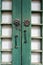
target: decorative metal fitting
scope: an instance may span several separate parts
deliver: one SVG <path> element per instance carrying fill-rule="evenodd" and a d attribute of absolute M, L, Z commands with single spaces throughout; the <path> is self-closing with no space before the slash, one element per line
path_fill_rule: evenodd
<path fill-rule="evenodd" d="M 14 21 L 14 25 L 18 27 L 20 24 L 20 23 L 19 19 L 18 19 Z"/>
<path fill-rule="evenodd" d="M 30 25 L 30 21 L 29 20 L 25 20 L 24 25 L 25 26 L 29 27 L 28 26 Z"/>

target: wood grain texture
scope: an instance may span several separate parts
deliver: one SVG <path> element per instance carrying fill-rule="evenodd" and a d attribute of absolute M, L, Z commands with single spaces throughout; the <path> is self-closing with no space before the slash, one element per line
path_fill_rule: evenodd
<path fill-rule="evenodd" d="M 31 29 L 31 0 L 22 0 L 22 65 L 31 65 L 31 33 L 30 35 Z M 30 24 L 28 27 L 24 26 L 23 22 L 25 22 L 25 20 L 29 20 Z M 26 30 L 26 38 L 27 42 L 26 43 L 24 42 L 25 38 L 24 40 L 25 35 L 24 34 L 24 30 Z"/>
<path fill-rule="evenodd" d="M 13 48 L 12 53 L 12 65 L 21 65 L 21 31 L 20 31 L 17 29 L 16 28 L 14 24 L 15 19 L 16 20 L 19 20 L 21 25 L 21 0 L 13 0 L 12 3 L 13 4 L 12 11 L 12 16 L 13 20 L 12 21 L 12 28 L 13 26 L 12 33 L 13 31 L 12 36 L 12 44 Z M 15 39 L 16 34 L 18 37 Z M 15 49 L 15 45 L 17 45 L 16 47 Z M 20 27 L 21 27 L 21 26 L 20 25 Z"/>

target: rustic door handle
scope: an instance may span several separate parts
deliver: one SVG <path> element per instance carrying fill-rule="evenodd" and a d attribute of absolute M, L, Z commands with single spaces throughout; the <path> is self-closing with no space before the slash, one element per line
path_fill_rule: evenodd
<path fill-rule="evenodd" d="M 26 32 L 26 30 L 24 30 L 24 43 L 27 43 Z"/>
<path fill-rule="evenodd" d="M 15 48 L 17 48 L 17 43 L 18 35 L 16 35 L 15 38 Z"/>

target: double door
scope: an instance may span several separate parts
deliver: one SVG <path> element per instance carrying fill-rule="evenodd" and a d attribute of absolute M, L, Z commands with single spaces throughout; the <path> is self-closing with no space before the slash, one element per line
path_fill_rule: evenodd
<path fill-rule="evenodd" d="M 31 61 L 30 62 L 31 56 L 31 49 L 30 51 L 31 47 L 31 33 L 30 35 L 31 31 L 31 0 L 13 0 L 13 1 L 12 5 L 13 3 L 12 7 L 13 11 L 12 9 L 12 20 L 13 18 L 12 27 L 12 45 L 13 43 L 12 48 L 12 65 L 15 65 L 13 64 L 18 65 L 30 65 Z"/>

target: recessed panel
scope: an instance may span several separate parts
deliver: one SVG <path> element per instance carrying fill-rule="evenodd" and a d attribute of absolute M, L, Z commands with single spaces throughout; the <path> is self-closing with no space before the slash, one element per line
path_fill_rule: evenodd
<path fill-rule="evenodd" d="M 40 63 L 40 53 L 32 53 L 31 56 L 31 63 Z"/>
<path fill-rule="evenodd" d="M 41 48 L 41 41 L 39 40 L 31 40 L 31 50 L 40 50 Z"/>
<path fill-rule="evenodd" d="M 8 50 L 12 49 L 12 40 L 8 39 L 2 39 L 2 51 L 3 49 L 6 50 L 7 49 Z"/>
<path fill-rule="evenodd" d="M 12 57 L 10 53 L 2 53 L 2 62 L 11 62 L 12 61 Z"/>
<path fill-rule="evenodd" d="M 31 10 L 40 10 L 41 8 L 41 6 L 40 1 L 35 0 L 37 1 L 32 1 L 31 6 Z"/>
<path fill-rule="evenodd" d="M 2 3 L 2 10 L 12 10 L 12 2 L 10 1 L 3 0 Z"/>
<path fill-rule="evenodd" d="M 31 37 L 40 37 L 41 31 L 40 32 L 40 27 L 34 26 L 31 28 Z"/>
<path fill-rule="evenodd" d="M 6 12 L 8 13 L 5 12 L 3 13 L 2 14 L 2 23 L 12 23 L 12 16 L 10 12 Z"/>
<path fill-rule="evenodd" d="M 40 14 L 37 13 L 36 15 L 35 13 L 31 15 L 31 24 L 40 24 L 40 19 L 41 21 L 40 17 Z"/>
<path fill-rule="evenodd" d="M 2 26 L 2 36 L 4 36 L 11 37 L 12 35 L 12 30 L 11 26 Z"/>

